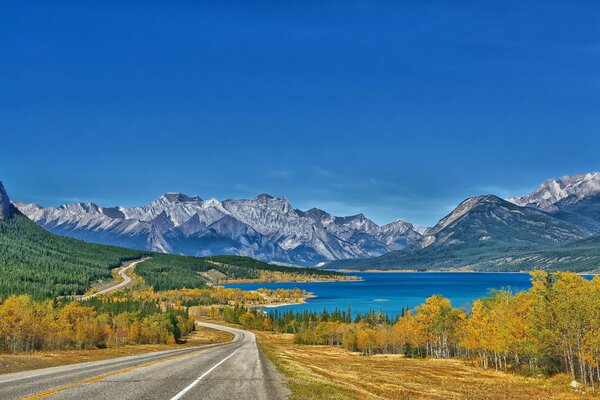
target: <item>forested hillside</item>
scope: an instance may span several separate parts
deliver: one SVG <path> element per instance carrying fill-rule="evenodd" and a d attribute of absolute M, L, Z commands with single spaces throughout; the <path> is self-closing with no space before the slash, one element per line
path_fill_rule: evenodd
<path fill-rule="evenodd" d="M 278 272 L 292 275 L 298 277 L 312 277 L 326 279 L 345 278 L 345 275 L 337 272 L 317 270 L 312 268 L 299 268 L 276 265 L 241 256 L 215 256 L 200 258 L 188 256 L 158 254 L 140 264 L 136 268 L 136 273 L 143 278 L 145 282 L 157 291 L 186 288 L 203 288 L 209 279 L 201 275 L 205 273 L 217 271 L 226 279 L 257 279 L 261 276 L 261 272 Z"/>
<path fill-rule="evenodd" d="M 4 298 L 11 294 L 19 294 L 26 293 L 35 298 L 42 298 L 84 293 L 95 282 L 101 279 L 111 279 L 111 269 L 117 266 L 123 261 L 141 257 L 144 252 L 111 246 L 92 244 L 51 234 L 13 209 L 13 217 L 0 221 L 0 298 Z"/>
<path fill-rule="evenodd" d="M 326 268 L 355 270 L 374 269 L 440 270 L 460 269 L 464 270 L 504 272 L 542 270 L 555 271 L 570 271 L 582 273 L 594 273 L 600 270 L 600 234 L 591 237 L 565 244 L 545 247 L 535 250 L 521 250 L 478 252 L 478 248 L 474 246 L 467 251 L 457 246 L 445 249 L 437 248 L 411 249 L 401 252 L 390 253 L 381 257 L 365 260 L 350 260 L 338 261 L 327 264 Z"/>
<path fill-rule="evenodd" d="M 263 271 L 290 273 L 297 275 L 329 277 L 343 277 L 344 275 L 338 272 L 325 270 L 318 270 L 314 268 L 302 268 L 285 266 L 264 262 L 250 257 L 230 255 L 224 255 L 220 256 L 213 256 L 205 257 L 202 259 L 218 267 L 216 268 L 234 278 L 252 278 L 254 272 Z"/>

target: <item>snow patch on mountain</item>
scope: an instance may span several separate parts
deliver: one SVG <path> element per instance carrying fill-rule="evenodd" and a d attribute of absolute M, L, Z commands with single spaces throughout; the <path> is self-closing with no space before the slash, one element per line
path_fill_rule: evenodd
<path fill-rule="evenodd" d="M 537 208 L 546 211 L 554 211 L 559 209 L 560 207 L 557 203 L 565 201 L 569 203 L 574 203 L 580 201 L 585 198 L 600 194 L 600 172 L 595 172 L 563 177 L 559 179 L 550 179 L 526 196 L 509 198 L 508 201 L 518 205 Z"/>

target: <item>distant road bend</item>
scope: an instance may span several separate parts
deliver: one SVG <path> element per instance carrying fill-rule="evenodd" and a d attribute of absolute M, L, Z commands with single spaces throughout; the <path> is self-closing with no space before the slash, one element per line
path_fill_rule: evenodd
<path fill-rule="evenodd" d="M 82 296 L 78 299 L 83 300 L 87 300 L 94 297 L 114 291 L 119 290 L 129 285 L 132 281 L 131 277 L 127 275 L 127 272 L 133 269 L 138 264 L 151 258 L 152 257 L 146 257 L 141 259 L 129 262 L 129 264 L 124 263 L 125 266 L 119 270 L 118 274 L 123 279 L 119 283 L 89 295 Z"/>
<path fill-rule="evenodd" d="M 113 359 L 0 375 L 0 399 L 6 400 L 17 399 L 56 399 L 157 400 L 201 399 L 205 400 L 270 400 L 287 399 L 289 395 L 281 377 L 272 364 L 258 349 L 254 334 L 246 331 L 207 323 L 197 323 L 202 326 L 228 331 L 234 334 L 233 342 L 149 353 Z"/>

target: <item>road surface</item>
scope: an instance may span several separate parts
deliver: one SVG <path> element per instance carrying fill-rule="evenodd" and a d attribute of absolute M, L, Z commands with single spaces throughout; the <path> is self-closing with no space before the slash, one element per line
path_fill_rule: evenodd
<path fill-rule="evenodd" d="M 123 399 L 164 400 L 192 399 L 215 400 L 268 400 L 287 399 L 289 393 L 280 375 L 257 347 L 254 334 L 242 330 L 205 323 L 197 323 L 203 326 L 229 331 L 235 335 L 233 342 L 157 352 L 106 360 L 0 375 L 0 400 L 25 399 L 119 400 Z"/>
<path fill-rule="evenodd" d="M 119 290 L 129 285 L 132 280 L 127 274 L 128 271 L 133 269 L 139 263 L 145 261 L 149 259 L 149 257 L 147 257 L 139 260 L 130 262 L 127 266 L 123 267 L 118 273 L 121 277 L 122 281 L 117 284 L 104 289 L 92 294 L 79 297 L 80 300 L 85 300 L 104 294 L 117 290 Z"/>

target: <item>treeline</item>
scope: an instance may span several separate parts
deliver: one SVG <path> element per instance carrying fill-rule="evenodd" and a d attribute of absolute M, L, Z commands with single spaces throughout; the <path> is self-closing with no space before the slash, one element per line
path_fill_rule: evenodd
<path fill-rule="evenodd" d="M 149 285 L 156 291 L 173 290 L 188 288 L 201 288 L 206 287 L 207 280 L 201 274 L 212 270 L 216 270 L 220 272 L 229 279 L 254 279 L 259 277 L 258 270 L 246 265 L 228 265 L 214 264 L 206 260 L 197 257 L 176 255 L 155 255 L 150 259 L 141 263 L 136 266 L 136 273 L 144 279 L 145 283 Z"/>
<path fill-rule="evenodd" d="M 75 302 L 62 303 L 55 300 L 37 301 L 26 295 L 12 295 L 0 304 L 0 349 L 9 352 L 25 352 L 39 350 L 85 349 L 123 346 L 127 344 L 173 343 L 194 329 L 194 322 L 184 309 L 169 309 L 162 311 L 159 302 L 135 300 L 125 297 L 110 297 L 94 298 L 83 303 Z"/>
<path fill-rule="evenodd" d="M 213 263 L 222 264 L 223 267 L 239 267 L 244 270 L 231 271 L 241 275 L 237 276 L 231 273 L 231 278 L 254 278 L 259 276 L 257 274 L 251 273 L 247 276 L 242 276 L 244 271 L 266 271 L 288 273 L 299 275 L 331 277 L 345 277 L 346 275 L 336 271 L 322 270 L 314 268 L 309 268 L 291 267 L 273 264 L 254 259 L 250 257 L 230 255 L 224 255 L 220 256 L 214 256 L 204 257 L 203 259 Z"/>
<path fill-rule="evenodd" d="M 244 291 L 240 289 L 232 288 L 226 288 L 222 286 L 215 286 L 205 288 L 172 290 L 157 292 L 152 290 L 138 291 L 132 293 L 129 295 L 139 299 L 151 299 L 165 305 L 172 305 L 176 307 L 182 307 L 186 308 L 196 306 L 227 305 L 240 304 L 244 304 L 249 306 L 263 304 L 266 302 L 265 297 L 257 291 Z"/>
<path fill-rule="evenodd" d="M 123 248 L 94 244 L 55 235 L 45 230 L 17 212 L 11 219 L 0 221 L 0 300 L 14 294 L 28 294 L 37 299 L 68 295 L 82 294 L 95 282 L 102 279 L 111 280 L 111 269 L 116 267 L 124 261 L 141 257 L 142 252 Z"/>
<path fill-rule="evenodd" d="M 439 358 L 462 357 L 468 358 L 486 368 L 533 375 L 542 373 L 548 375 L 565 371 L 590 386 L 600 381 L 600 277 L 589 280 L 572 273 L 557 273 L 533 272 L 532 277 L 532 289 L 514 294 L 507 291 L 495 291 L 491 296 L 476 300 L 468 313 L 452 306 L 449 300 L 439 296 L 432 296 L 423 304 L 392 321 L 385 315 L 374 312 L 352 319 L 351 310 L 319 313 L 305 312 L 301 313 L 249 311 L 240 306 L 223 311 L 223 318 L 230 322 L 239 323 L 250 328 L 293 333 L 296 343 L 338 346 L 367 355 L 382 353 L 401 354 L 410 357 L 430 357 Z"/>
<path fill-rule="evenodd" d="M 185 288 L 201 288 L 206 287 L 206 282 L 198 273 L 210 270 L 209 264 L 196 257 L 164 254 L 156 254 L 151 258 L 137 265 L 135 270 L 136 274 L 142 277 L 145 283 L 157 291 L 170 290 Z"/>

